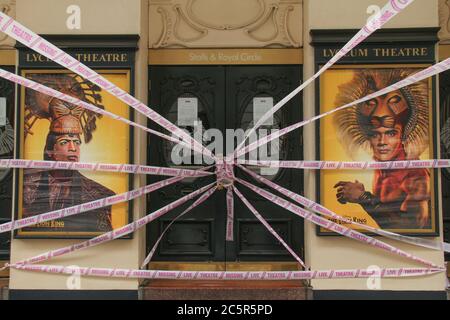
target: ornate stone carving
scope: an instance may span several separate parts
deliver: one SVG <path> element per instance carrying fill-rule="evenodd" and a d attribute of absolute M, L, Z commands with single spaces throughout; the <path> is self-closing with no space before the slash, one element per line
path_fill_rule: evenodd
<path fill-rule="evenodd" d="M 239 0 L 227 0 L 226 5 L 223 6 L 224 2 L 221 0 L 189 0 L 188 4 L 186 9 L 191 19 L 196 23 L 206 28 L 220 30 L 234 30 L 244 28 L 257 22 L 264 15 L 265 4 L 263 0 L 249 0 L 245 1 Z M 220 12 L 210 11 L 208 15 L 207 15 L 204 8 L 212 8 L 210 7 L 221 8 Z M 200 10 L 201 14 L 196 14 L 195 10 L 196 8 Z M 229 22 L 237 19 L 238 22 L 232 23 Z M 254 7 L 258 7 L 258 10 L 253 12 Z M 241 12 L 240 16 L 236 12 Z"/>
<path fill-rule="evenodd" d="M 150 20 L 149 41 L 150 48 L 177 48 L 184 47 L 188 48 L 241 47 L 302 47 L 302 0 L 215 0 L 150 0 L 149 13 Z"/>
<path fill-rule="evenodd" d="M 0 11 L 14 18 L 15 18 L 16 14 L 16 0 L 0 0 Z M 3 33 L 0 32 L 0 49 L 5 49 L 5 48 L 9 49 L 14 47 L 15 43 L 15 40 L 14 40 Z"/>
<path fill-rule="evenodd" d="M 441 29 L 438 34 L 441 41 L 446 41 L 444 42 L 450 41 L 450 1 L 448 0 L 439 0 L 439 21 Z"/>

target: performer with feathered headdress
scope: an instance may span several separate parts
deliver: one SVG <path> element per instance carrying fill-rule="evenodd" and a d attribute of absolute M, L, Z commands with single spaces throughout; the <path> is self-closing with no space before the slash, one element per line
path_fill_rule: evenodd
<path fill-rule="evenodd" d="M 375 161 L 390 161 L 417 160 L 428 146 L 428 128 L 429 124 L 428 103 L 428 88 L 426 80 L 404 88 L 336 113 L 334 121 L 338 138 L 348 153 L 353 157 L 358 150 L 362 148 L 370 152 Z M 406 169 L 401 170 L 375 170 L 372 192 L 367 191 L 364 185 L 358 181 L 352 182 L 340 181 L 336 184 L 338 201 L 343 204 L 348 202 L 360 204 L 383 229 L 397 229 L 426 228 L 430 226 L 430 172 L 426 169 Z M 410 69 L 392 70 L 384 69 L 372 69 L 356 71 L 353 79 L 348 83 L 340 86 L 336 104 L 341 105 L 351 102 L 384 88 L 405 78 L 415 72 Z"/>
<path fill-rule="evenodd" d="M 80 146 L 82 142 L 81 136 L 84 135 L 84 142 L 89 143 L 92 138 L 92 133 L 96 128 L 96 121 L 99 116 L 78 106 L 48 96 L 35 91 L 27 90 L 25 100 L 25 139 L 28 134 L 33 134 L 32 129 L 34 123 L 40 119 L 46 119 L 50 121 L 50 126 L 46 141 L 43 156 L 44 160 L 80 162 Z M 77 171 L 67 170 L 55 170 L 47 171 L 28 169 L 24 171 L 24 187 L 23 216 L 25 217 L 60 209 L 115 195 L 113 191 L 86 177 Z M 111 218 L 111 207 L 105 207 L 87 212 L 83 214 L 58 220 L 50 225 L 38 225 L 40 231 L 89 232 L 104 232 L 112 229 Z M 76 77 L 62 74 L 64 75 L 39 75 L 35 80 L 66 94 L 91 103 L 102 108 L 101 97 L 98 93 L 101 89 Z"/>

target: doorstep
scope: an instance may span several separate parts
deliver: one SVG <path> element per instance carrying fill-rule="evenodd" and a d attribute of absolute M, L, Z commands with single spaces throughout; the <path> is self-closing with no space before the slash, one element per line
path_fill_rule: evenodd
<path fill-rule="evenodd" d="M 144 300 L 308 300 L 312 299 L 312 289 L 300 281 L 201 281 L 197 280 L 193 281 L 183 280 L 150 280 L 142 285 L 139 290 L 139 299 Z"/>

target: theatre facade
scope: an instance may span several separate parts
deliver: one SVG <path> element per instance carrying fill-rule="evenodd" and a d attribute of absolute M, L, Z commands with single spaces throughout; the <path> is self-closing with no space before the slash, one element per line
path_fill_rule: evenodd
<path fill-rule="evenodd" d="M 227 132 L 249 128 L 264 113 L 326 64 L 386 1 L 382 0 L 77 0 L 0 0 L 0 10 L 40 35 L 193 135 L 198 131 L 205 146 L 215 141 L 206 132 L 221 133 L 226 145 L 231 139 Z M 47 261 L 54 265 L 108 268 L 139 269 L 146 255 L 158 244 L 147 269 L 209 271 L 300 271 L 300 265 L 289 252 L 236 197 L 232 241 L 227 241 L 227 217 L 226 190 L 220 190 L 204 203 L 174 222 L 182 210 L 174 210 L 125 237 Z M 367 109 L 349 108 L 323 118 L 278 139 L 276 146 L 276 160 L 371 161 L 450 159 L 450 70 L 439 75 L 367 104 Z M 200 169 L 207 161 L 175 152 L 174 144 L 124 123 L 64 104 L 0 78 L 0 159 L 56 160 L 114 164 L 137 164 L 175 168 Z M 0 272 L 1 299 L 45 298 L 200 299 L 268 299 L 387 298 L 446 299 L 446 273 L 417 277 L 370 279 L 327 279 L 276 281 L 141 280 L 99 277 L 80 277 L 12 269 Z M 450 5 L 444 0 L 416 0 L 292 99 L 266 123 L 259 137 L 343 105 L 390 85 L 422 69 L 450 57 Z M 300 170 L 251 167 L 252 171 L 341 215 L 363 225 L 385 229 L 408 236 L 450 242 L 450 168 L 398 171 L 387 177 L 370 170 Z M 0 223 L 120 194 L 163 180 L 150 175 L 80 171 L 55 173 L 29 169 L 0 169 Z M 130 223 L 214 181 L 208 178 L 190 178 L 127 202 L 93 210 L 76 217 L 45 222 L 0 235 L 0 264 L 17 262 L 55 249 L 75 244 Z M 326 270 L 422 267 L 413 262 L 315 226 L 242 187 L 238 188 L 288 245 L 313 270 Z M 26 77 L 154 130 L 164 130 L 105 91 L 0 32 L 0 68 Z M 382 216 L 374 195 L 388 181 L 396 181 L 400 187 L 421 198 L 418 205 L 390 188 L 389 194 L 396 210 L 415 212 L 404 218 Z M 407 252 L 441 266 L 450 258 L 443 252 L 376 237 Z M 375 147 L 376 135 L 391 138 L 398 134 L 397 154 L 392 157 L 389 142 L 382 148 Z M 75 151 L 62 157 L 54 148 L 68 144 Z M 363 189 L 366 202 L 353 199 L 352 192 Z M 383 132 L 389 119 L 402 128 Z M 237 169 L 235 175 L 263 187 Z"/>

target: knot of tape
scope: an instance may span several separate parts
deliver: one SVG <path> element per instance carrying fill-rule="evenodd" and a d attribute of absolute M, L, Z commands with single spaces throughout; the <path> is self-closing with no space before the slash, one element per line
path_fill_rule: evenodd
<path fill-rule="evenodd" d="M 225 188 L 232 188 L 235 178 L 233 170 L 234 166 L 234 162 L 232 157 L 224 157 L 220 154 L 217 156 L 215 173 L 217 178 L 217 190 L 221 190 Z"/>

